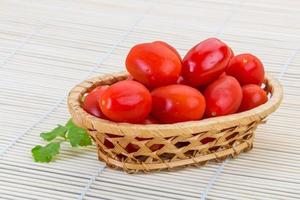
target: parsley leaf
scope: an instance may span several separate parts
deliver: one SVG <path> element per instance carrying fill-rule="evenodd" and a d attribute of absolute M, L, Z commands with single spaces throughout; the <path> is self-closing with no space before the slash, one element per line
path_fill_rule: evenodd
<path fill-rule="evenodd" d="M 47 145 L 43 147 L 44 146 L 38 145 L 36 146 L 31 150 L 32 154 L 33 157 L 36 162 L 50 162 L 57 153 L 58 155 L 60 148 L 60 143 L 58 142 L 52 142 Z"/>
<path fill-rule="evenodd" d="M 60 140 L 60 142 L 52 142 L 45 146 L 44 147 L 40 145 L 35 146 L 31 151 L 33 157 L 36 162 L 48 162 L 52 161 L 53 157 L 59 153 L 60 147 L 60 143 L 62 142 L 69 141 L 72 147 L 92 145 L 92 141 L 87 132 L 85 129 L 79 127 L 73 123 L 72 119 L 70 119 L 66 124 L 65 126 L 59 125 L 51 131 L 49 132 L 44 132 L 39 135 L 45 140 L 50 141 L 58 137 L 62 138 L 64 140 Z"/>
<path fill-rule="evenodd" d="M 77 126 L 73 123 L 72 119 L 73 118 L 69 119 L 65 126 L 68 130 L 69 129 L 75 126 Z"/>
<path fill-rule="evenodd" d="M 54 139 L 59 136 L 65 138 L 66 133 L 68 129 L 66 127 L 59 125 L 57 126 L 59 127 L 57 127 L 51 131 L 49 132 L 44 132 L 39 135 L 45 140 L 48 141 L 50 141 Z"/>
<path fill-rule="evenodd" d="M 79 127 L 74 124 L 71 119 L 70 119 L 66 125 L 66 126 L 68 129 L 68 133 L 67 137 L 69 140 L 72 147 L 81 146 L 87 146 L 92 144 L 92 142 L 90 138 L 85 129 Z"/>
<path fill-rule="evenodd" d="M 81 146 L 87 146 L 92 144 L 92 142 L 90 138 L 84 129 L 77 127 L 71 127 L 69 130 L 68 134 L 68 138 L 72 147 Z"/>

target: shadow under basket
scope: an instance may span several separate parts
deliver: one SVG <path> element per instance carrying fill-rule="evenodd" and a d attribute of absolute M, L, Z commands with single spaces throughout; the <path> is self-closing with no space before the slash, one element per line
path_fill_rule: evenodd
<path fill-rule="evenodd" d="M 81 127 L 87 129 L 90 135 L 97 144 L 99 159 L 105 162 L 110 167 L 121 168 L 128 172 L 148 171 L 166 169 L 171 169 L 176 167 L 192 165 L 202 165 L 211 160 L 221 161 L 225 159 L 229 156 L 235 157 L 244 151 L 250 150 L 253 146 L 254 132 L 258 125 L 265 122 L 266 117 L 277 109 L 281 102 L 283 95 L 283 91 L 281 86 L 277 80 L 270 75 L 266 75 L 265 84 L 265 90 L 268 94 L 269 98 L 268 102 L 251 110 L 226 116 L 204 119 L 197 121 L 191 121 L 172 124 L 155 124 L 147 125 L 123 123 L 118 123 L 94 117 L 82 109 L 82 102 L 83 96 L 99 85 L 110 85 L 118 81 L 126 79 L 128 74 L 124 73 L 101 76 L 86 80 L 72 89 L 69 94 L 68 101 L 68 106 L 74 122 Z"/>

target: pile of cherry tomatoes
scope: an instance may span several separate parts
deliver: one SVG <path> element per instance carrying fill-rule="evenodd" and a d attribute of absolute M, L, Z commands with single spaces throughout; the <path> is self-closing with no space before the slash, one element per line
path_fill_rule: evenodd
<path fill-rule="evenodd" d="M 89 93 L 85 98 L 83 104 L 83 108 L 89 113 L 97 117 L 111 120 L 117 122 L 138 123 L 145 124 L 174 123 L 194 120 L 231 114 L 248 110 L 263 104 L 268 100 L 266 92 L 261 88 L 264 78 L 264 67 L 260 60 L 255 56 L 251 54 L 241 54 L 234 56 L 232 49 L 223 42 L 215 38 L 210 38 L 201 42 L 188 51 L 182 60 L 177 50 L 165 42 L 159 41 L 135 45 L 128 54 L 126 60 L 126 68 L 130 75 L 127 80 L 117 82 L 112 85 L 99 86 Z"/>

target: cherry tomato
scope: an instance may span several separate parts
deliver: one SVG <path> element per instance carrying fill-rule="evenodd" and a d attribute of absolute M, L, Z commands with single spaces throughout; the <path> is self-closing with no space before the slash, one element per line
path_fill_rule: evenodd
<path fill-rule="evenodd" d="M 264 68 L 262 63 L 258 58 L 253 55 L 249 54 L 241 54 L 234 56 L 231 60 L 227 68 L 226 69 L 226 73 L 229 75 L 233 76 L 239 81 L 241 85 L 252 84 L 261 85 L 264 80 Z"/>
<path fill-rule="evenodd" d="M 206 144 L 210 142 L 212 142 L 216 140 L 216 138 L 210 137 L 206 137 L 201 140 L 199 141 L 203 144 Z"/>
<path fill-rule="evenodd" d="M 129 74 L 126 80 L 132 80 L 133 82 L 134 78 L 130 75 Z"/>
<path fill-rule="evenodd" d="M 268 99 L 266 92 L 261 88 L 257 85 L 253 84 L 248 84 L 250 85 L 244 85 L 242 88 L 243 95 L 242 102 L 240 106 L 239 111 L 244 111 L 249 110 L 265 103 L 269 100 Z"/>
<path fill-rule="evenodd" d="M 125 149 L 128 153 L 132 153 L 136 152 L 141 148 L 139 146 L 135 144 L 129 143 L 125 148 Z"/>
<path fill-rule="evenodd" d="M 227 75 L 224 71 L 219 77 L 219 78 L 223 77 Z"/>
<path fill-rule="evenodd" d="M 114 147 L 113 143 L 108 140 L 109 139 L 105 139 L 104 141 L 104 145 L 109 149 L 115 148 Z"/>
<path fill-rule="evenodd" d="M 186 55 L 183 60 L 182 67 L 182 74 L 185 80 L 189 82 L 191 86 L 196 86 L 205 85 L 211 82 L 216 79 L 224 72 L 226 67 L 229 62 L 231 55 L 231 50 L 226 44 L 219 40 L 215 38 L 210 38 L 203 41 L 198 44 L 191 49 Z"/>
<path fill-rule="evenodd" d="M 100 107 L 98 103 L 99 99 L 101 99 L 102 94 L 103 96 L 104 91 L 108 89 L 108 86 L 104 85 L 105 86 L 99 86 L 97 87 L 88 94 L 85 99 L 82 106 L 84 110 L 93 115 L 100 118 L 106 118 L 102 111 L 101 111 Z"/>
<path fill-rule="evenodd" d="M 151 95 L 147 88 L 146 88 L 141 84 L 135 81 L 128 80 L 124 80 L 116 83 L 110 86 L 103 94 L 101 100 L 99 102 L 101 109 L 106 116 L 110 119 L 114 121 L 119 122 L 138 123 L 143 121 L 148 115 L 151 110 Z"/>
<path fill-rule="evenodd" d="M 203 94 L 207 86 L 203 85 L 201 87 L 200 85 L 197 89 Z"/>
<path fill-rule="evenodd" d="M 126 67 L 128 71 L 134 78 L 136 80 L 142 83 L 146 86 L 150 88 L 154 88 L 160 86 L 172 84 L 176 83 L 177 80 L 180 75 L 181 71 L 181 59 L 179 55 L 175 49 L 169 45 L 163 42 L 157 41 L 157 42 L 138 44 L 132 48 L 127 56 L 126 61 Z"/>
<path fill-rule="evenodd" d="M 234 53 L 232 49 L 230 47 L 231 54 L 230 58 L 231 60 L 234 56 Z"/>
<path fill-rule="evenodd" d="M 160 44 L 167 47 L 173 51 L 178 57 L 181 61 L 182 61 L 181 57 L 177 50 L 173 47 L 167 43 L 162 41 L 156 41 L 152 43 Z"/>
<path fill-rule="evenodd" d="M 224 76 L 216 80 L 206 87 L 204 94 L 206 102 L 206 116 L 208 117 L 212 117 L 225 115 L 235 113 L 238 109 L 241 103 L 242 99 L 242 91 L 241 87 L 239 83 L 234 77 L 228 76 Z"/>
<path fill-rule="evenodd" d="M 159 121 L 154 118 L 155 117 L 149 116 L 140 124 L 159 124 Z"/>
<path fill-rule="evenodd" d="M 178 76 L 180 77 L 178 78 L 176 83 L 178 84 L 182 84 L 187 85 L 187 83 L 182 76 Z"/>
<path fill-rule="evenodd" d="M 193 120 L 197 120 L 201 119 L 204 113 L 205 109 L 205 100 L 202 94 L 196 89 L 189 86 L 176 84 L 178 85 L 173 85 L 165 86 L 158 88 L 154 89 L 151 94 L 152 94 L 152 115 L 162 123 L 173 123 L 186 121 Z"/>
<path fill-rule="evenodd" d="M 160 150 L 160 149 L 166 145 L 163 144 L 154 144 L 150 147 L 148 148 L 153 152 Z"/>

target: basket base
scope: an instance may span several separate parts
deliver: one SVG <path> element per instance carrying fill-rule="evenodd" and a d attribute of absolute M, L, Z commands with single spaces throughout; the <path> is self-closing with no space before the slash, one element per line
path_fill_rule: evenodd
<path fill-rule="evenodd" d="M 99 160 L 104 161 L 108 167 L 116 169 L 122 169 L 129 173 L 135 173 L 141 171 L 145 172 L 149 172 L 154 170 L 158 171 L 161 170 L 166 169 L 170 170 L 175 168 L 189 166 L 193 165 L 194 166 L 200 166 L 205 165 L 208 161 L 212 161 L 221 162 L 230 156 L 235 159 L 241 152 L 245 152 L 250 151 L 253 147 L 253 136 L 252 138 L 232 148 L 226 149 L 205 155 L 203 155 L 196 157 L 192 157 L 188 159 L 178 160 L 173 161 L 169 162 L 159 163 L 132 163 L 122 162 L 114 159 L 110 157 L 106 154 L 100 150 L 98 152 L 98 156 Z"/>

